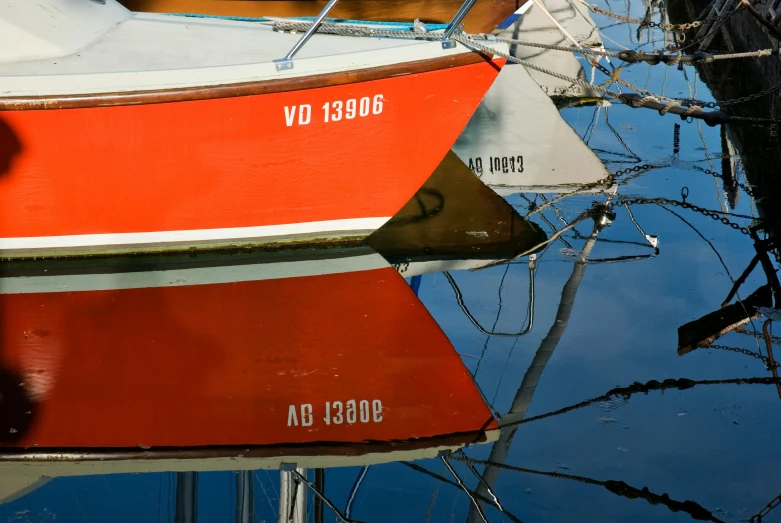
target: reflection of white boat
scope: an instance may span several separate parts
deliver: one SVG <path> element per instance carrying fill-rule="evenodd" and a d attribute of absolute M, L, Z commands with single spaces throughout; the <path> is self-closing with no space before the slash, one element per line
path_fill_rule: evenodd
<path fill-rule="evenodd" d="M 420 191 L 384 226 L 369 237 L 367 243 L 386 258 L 405 277 L 448 270 L 471 269 L 498 260 L 507 259 L 545 240 L 545 233 L 537 226 L 524 218 L 507 202 L 474 176 L 452 151 L 445 158 Z"/>
<path fill-rule="evenodd" d="M 504 68 L 452 149 L 482 181 L 501 195 L 523 192 L 568 192 L 587 184 L 593 184 L 607 177 L 609 173 L 601 161 L 562 118 L 553 102 L 536 84 L 524 67 L 512 65 Z"/>

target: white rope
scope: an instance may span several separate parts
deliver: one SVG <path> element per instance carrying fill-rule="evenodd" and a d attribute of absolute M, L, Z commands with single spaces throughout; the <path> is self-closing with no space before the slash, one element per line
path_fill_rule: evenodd
<path fill-rule="evenodd" d="M 619 93 L 606 89 L 591 82 L 559 73 L 503 52 L 493 47 L 481 44 L 476 39 L 494 42 L 514 44 L 589 54 L 618 57 L 618 53 L 593 49 L 567 47 L 505 39 L 483 34 L 473 35 L 464 33 L 451 36 L 452 40 L 472 49 L 477 50 L 542 73 L 597 92 L 611 98 L 618 99 L 634 107 L 644 107 L 648 102 L 665 103 L 658 113 L 665 115 L 670 109 L 683 107 L 679 101 L 660 95 L 655 95 L 613 75 L 613 80 L 640 92 L 644 97 L 629 102 L 621 97 Z M 331 23 L 318 26 L 318 32 L 342 36 L 387 37 L 441 41 L 445 35 L 442 31 L 426 32 L 378 29 L 369 26 L 365 26 Z M 312 24 L 307 22 L 280 22 L 274 23 L 274 31 L 306 31 Z M 740 58 L 744 57 L 767 56 L 780 53 L 772 50 L 762 50 L 749 53 L 737 53 L 724 57 Z M 683 114 L 684 117 L 705 113 L 701 106 L 690 105 Z M 732 116 L 731 120 L 761 123 L 768 123 L 768 119 Z M 680 51 L 675 55 L 674 64 L 680 60 Z"/>
<path fill-rule="evenodd" d="M 532 0 L 533 2 L 544 14 L 559 30 L 559 31 L 579 49 L 582 48 L 581 44 L 564 29 L 561 25 L 552 15 L 549 11 L 544 5 L 541 0 Z"/>

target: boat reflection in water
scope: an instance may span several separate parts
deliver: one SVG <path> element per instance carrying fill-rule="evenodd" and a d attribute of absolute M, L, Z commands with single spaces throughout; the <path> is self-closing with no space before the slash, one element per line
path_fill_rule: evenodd
<path fill-rule="evenodd" d="M 497 424 L 452 345 L 401 276 L 383 258 L 367 247 L 342 250 L 293 250 L 262 253 L 150 259 L 144 258 L 51 264 L 21 263 L 4 265 L 0 283 L 1 353 L 4 389 L 0 398 L 0 499 L 10 502 L 36 488 L 44 478 L 129 472 L 277 469 L 284 464 L 300 468 L 357 465 L 435 456 L 440 451 L 492 439 Z"/>
<path fill-rule="evenodd" d="M 406 277 L 428 273 L 471 268 L 510 258 L 545 240 L 546 234 L 534 223 L 524 219 L 510 204 L 475 176 L 452 150 L 446 156 L 426 183 L 406 205 L 384 226 L 369 237 L 367 243 L 383 255 Z"/>
<path fill-rule="evenodd" d="M 452 151 L 401 213 L 369 239 L 370 246 L 179 254 L 175 256 L 108 258 L 100 260 L 20 261 L 4 264 L 0 270 L 0 321 L 2 325 L 0 422 L 0 515 L 39 506 L 39 498 L 62 514 L 74 508 L 68 490 L 76 479 L 48 480 L 72 475 L 117 485 L 130 480 L 123 473 L 176 472 L 176 515 L 197 513 L 197 482 L 213 480 L 194 472 L 209 471 L 236 476 L 237 512 L 248 513 L 257 483 L 246 471 L 284 469 L 268 487 L 280 490 L 278 516 L 287 521 L 292 513 L 301 520 L 301 501 L 315 469 L 311 491 L 321 500 L 323 469 L 436 457 L 440 452 L 496 440 L 499 427 L 459 355 L 403 276 L 463 268 L 506 260 L 545 239 L 545 234 L 484 185 Z M 157 474 L 142 474 L 126 492 L 136 495 L 161 480 Z M 329 480 L 329 492 L 351 487 L 356 473 L 338 476 Z M 90 513 L 106 509 L 92 482 L 88 483 Z M 405 469 L 413 478 L 391 474 L 392 481 L 416 482 L 421 473 Z M 367 468 L 357 471 L 362 482 Z"/>

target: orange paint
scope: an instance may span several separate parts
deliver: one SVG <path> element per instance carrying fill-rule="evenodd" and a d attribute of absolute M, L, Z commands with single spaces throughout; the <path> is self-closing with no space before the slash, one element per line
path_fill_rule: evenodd
<path fill-rule="evenodd" d="M 0 128 L 7 126 L 16 146 L 1 146 L 9 166 L 0 177 L 0 238 L 14 238 L 104 233 L 150 232 L 260 226 L 355 218 L 390 217 L 402 207 L 431 174 L 464 127 L 499 71 L 495 64 L 486 62 L 436 71 L 318 89 L 251 96 L 184 102 L 95 108 L 12 111 L 0 112 Z M 323 104 L 367 97 L 372 100 L 378 94 L 384 97 L 382 112 L 334 122 L 324 123 Z M 310 124 L 286 126 L 285 107 L 312 105 Z"/>
<path fill-rule="evenodd" d="M 390 267 L 349 273 L 233 283 L 98 291 L 0 294 L 0 366 L 17 376 L 30 402 L 29 427 L 14 434 L 0 434 L 4 447 L 75 448 L 253 445 L 320 442 L 349 442 L 403 440 L 495 428 L 496 423 L 450 342 L 400 275 Z M 346 401 L 382 401 L 382 421 L 363 422 L 347 423 Z M 325 403 L 341 401 L 345 409 L 343 423 L 325 421 Z M 302 426 L 301 406 L 312 405 L 313 425 Z M 295 406 L 299 425 L 288 426 L 291 405 Z"/>

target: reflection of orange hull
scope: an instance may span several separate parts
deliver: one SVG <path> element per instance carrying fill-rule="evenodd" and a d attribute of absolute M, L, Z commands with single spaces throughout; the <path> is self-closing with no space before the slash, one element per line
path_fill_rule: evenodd
<path fill-rule="evenodd" d="M 249 446 L 326 442 L 345 443 L 415 439 L 470 432 L 497 426 L 449 341 L 401 277 L 375 253 L 338 260 L 281 262 L 160 272 L 0 279 L 0 316 L 2 323 L 0 362 L 25 390 L 26 408 L 9 404 L 6 390 L 0 403 L 0 439 L 5 447 L 44 449 Z"/>
<path fill-rule="evenodd" d="M 218 15 L 252 17 L 274 16 L 281 17 L 316 16 L 326 4 L 327 0 L 160 0 L 119 0 L 124 5 L 133 11 L 184 13 L 196 13 Z M 346 19 L 384 21 L 412 21 L 417 18 L 427 23 L 448 23 L 461 5 L 463 0 L 341 0 L 334 8 L 329 16 Z M 465 20 L 465 29 L 469 32 L 490 32 L 522 5 L 526 0 L 481 0 L 475 4 Z"/>

